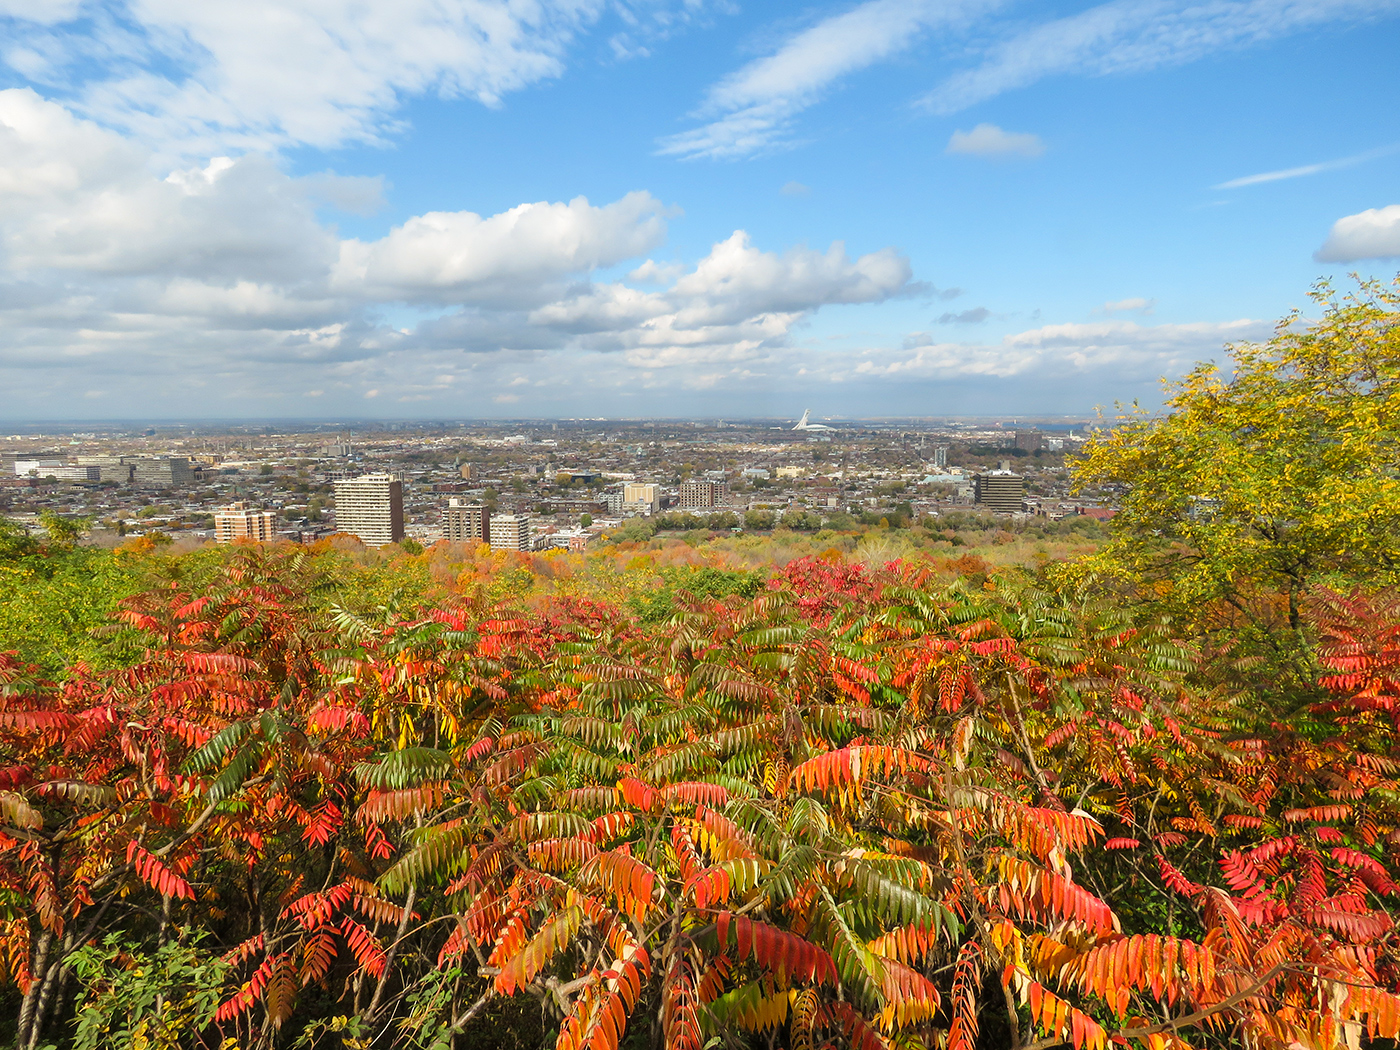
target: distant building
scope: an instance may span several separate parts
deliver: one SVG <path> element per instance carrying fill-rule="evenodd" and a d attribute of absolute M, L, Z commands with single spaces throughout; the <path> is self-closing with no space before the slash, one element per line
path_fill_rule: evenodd
<path fill-rule="evenodd" d="M 14 464 L 14 472 L 17 476 L 44 479 L 52 477 L 58 480 L 100 482 L 100 471 L 97 467 L 71 465 L 62 460 L 46 460 L 16 460 Z"/>
<path fill-rule="evenodd" d="M 1018 513 L 1023 510 L 1024 490 L 1024 477 L 1007 470 L 997 470 L 977 474 L 974 478 L 974 497 L 977 504 L 997 513 Z"/>
<path fill-rule="evenodd" d="M 320 455 L 328 457 L 345 458 L 352 456 L 353 452 L 353 447 L 347 443 L 335 443 L 324 446 L 320 449 Z"/>
<path fill-rule="evenodd" d="M 775 474 L 777 478 L 784 479 L 793 479 L 805 476 L 807 472 L 807 468 L 796 466 L 781 466 L 776 468 Z"/>
<path fill-rule="evenodd" d="M 443 538 L 453 542 L 490 542 L 490 511 L 483 504 L 471 504 L 455 498 L 450 500 L 443 521 Z"/>
<path fill-rule="evenodd" d="M 528 551 L 532 549 L 531 523 L 529 515 L 494 515 L 489 520 L 489 542 L 493 549 Z"/>
<path fill-rule="evenodd" d="M 463 480 L 472 480 L 473 476 L 473 466 L 469 463 L 464 463 L 460 465 L 460 475 Z"/>
<path fill-rule="evenodd" d="M 163 457 L 155 458 L 137 457 L 126 460 L 132 465 L 131 483 L 137 486 L 163 488 L 189 487 L 193 479 L 188 459 L 183 457 Z"/>
<path fill-rule="evenodd" d="M 14 461 L 14 474 L 19 476 L 38 477 L 50 476 L 54 470 L 63 468 L 67 465 L 64 459 L 18 459 Z"/>
<path fill-rule="evenodd" d="M 1028 430 L 1022 431 L 1019 430 L 1015 432 L 1014 448 L 1032 452 L 1039 450 L 1043 447 L 1043 434 L 1035 430 Z"/>
<path fill-rule="evenodd" d="M 1094 507 L 1083 506 L 1078 509 L 1078 514 L 1082 516 L 1090 517 L 1100 521 L 1109 521 L 1116 517 L 1118 512 L 1116 508 Z"/>
<path fill-rule="evenodd" d="M 583 484 L 593 484 L 599 481 L 602 476 L 596 471 L 588 471 L 568 469 L 557 471 L 555 478 L 556 484 L 565 485 L 575 482 Z"/>
<path fill-rule="evenodd" d="M 92 466 L 98 468 L 101 482 L 115 482 L 143 487 L 166 488 L 188 487 L 194 479 L 189 460 L 185 457 L 103 456 L 84 456 L 77 459 L 78 466 Z"/>
<path fill-rule="evenodd" d="M 277 538 L 275 527 L 276 516 L 273 511 L 257 509 L 244 502 L 236 502 L 215 512 L 214 519 L 215 542 L 222 544 L 230 543 L 237 539 L 246 539 L 261 542 L 269 542 Z"/>
<path fill-rule="evenodd" d="M 129 483 L 131 479 L 131 468 L 124 461 L 122 457 L 112 456 L 78 456 L 77 463 L 82 466 L 90 466 L 96 468 L 99 472 L 99 480 L 103 482 L 110 482 Z"/>
<path fill-rule="evenodd" d="M 726 490 L 723 482 L 708 480 L 683 482 L 679 488 L 679 509 L 704 509 L 724 505 Z"/>
<path fill-rule="evenodd" d="M 338 532 L 356 536 L 367 545 L 377 547 L 402 540 L 405 536 L 402 491 L 402 482 L 397 478 L 387 473 L 373 473 L 335 482 L 336 522 Z"/>
<path fill-rule="evenodd" d="M 623 513 L 650 515 L 657 512 L 661 509 L 660 485 L 648 483 L 629 482 L 624 486 L 622 508 Z"/>
<path fill-rule="evenodd" d="M 937 446 L 934 451 L 933 460 L 933 465 L 938 468 L 943 468 L 947 466 L 949 446 Z"/>

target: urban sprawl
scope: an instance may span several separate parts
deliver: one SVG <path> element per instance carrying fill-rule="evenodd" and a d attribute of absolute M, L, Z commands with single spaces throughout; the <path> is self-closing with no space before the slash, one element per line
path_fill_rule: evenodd
<path fill-rule="evenodd" d="M 45 513 L 84 518 L 83 542 L 113 545 L 143 534 L 158 542 L 312 541 L 340 534 L 370 545 L 465 542 L 512 550 L 583 549 L 600 536 L 626 531 L 634 518 L 653 529 L 754 531 L 903 527 L 955 511 L 1030 517 L 1113 516 L 1114 491 L 1072 493 L 1066 461 L 1087 436 L 1084 422 L 814 422 L 802 421 L 685 422 L 584 420 L 444 424 L 162 425 L 70 432 L 51 426 L 7 437 L 0 452 L 0 514 L 35 527 Z"/>

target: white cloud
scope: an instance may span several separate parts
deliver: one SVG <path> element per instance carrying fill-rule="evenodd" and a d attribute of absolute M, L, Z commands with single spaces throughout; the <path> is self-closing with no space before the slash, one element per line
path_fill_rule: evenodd
<path fill-rule="evenodd" d="M 409 219 L 376 240 L 341 239 L 315 216 L 316 202 L 338 188 L 335 175 L 290 178 L 262 154 L 217 159 L 157 177 L 150 152 L 26 90 L 0 91 L 0 388 L 23 390 L 26 405 L 68 406 L 76 374 L 134 412 L 178 405 L 182 412 L 255 413 L 317 393 L 317 411 L 343 411 L 381 394 L 384 400 L 478 398 L 524 375 L 575 398 L 596 382 L 611 390 L 632 387 L 642 372 L 656 370 L 646 383 L 723 387 L 723 380 L 785 351 L 799 326 L 823 305 L 877 303 L 915 289 L 908 261 L 891 248 L 852 256 L 839 241 L 825 250 L 764 251 L 738 230 L 690 266 L 643 258 L 665 239 L 667 209 L 644 191 L 598 206 L 585 200 L 527 203 L 498 214 L 430 213 Z M 626 281 L 594 283 L 598 272 L 640 258 Z M 347 193 L 374 202 L 378 187 L 349 179 Z"/>
<path fill-rule="evenodd" d="M 1317 262 L 1350 262 L 1359 260 L 1400 257 L 1400 204 L 1367 210 L 1339 219 L 1334 224 L 1327 239 L 1314 255 Z"/>
<path fill-rule="evenodd" d="M 666 235 L 665 208 L 648 193 L 636 191 L 605 207 L 594 207 L 582 196 L 566 204 L 542 202 L 521 205 L 488 219 L 471 212 L 432 212 L 409 220 L 379 240 L 368 244 L 355 240 L 343 241 L 331 284 L 338 289 L 363 289 L 376 299 L 445 302 L 538 298 L 548 282 L 631 259 L 659 245 Z"/>
<path fill-rule="evenodd" d="M 990 157 L 1040 157 L 1044 152 L 1044 143 L 1038 136 L 1030 133 L 1018 133 L 1008 132 L 993 124 L 981 123 L 968 132 L 954 130 L 946 149 L 946 153 Z"/>
<path fill-rule="evenodd" d="M 786 196 L 805 196 L 809 195 L 811 191 L 809 187 L 800 182 L 794 180 L 786 183 L 779 190 L 780 194 Z"/>
<path fill-rule="evenodd" d="M 3 1 L 0 18 L 7 18 L 5 61 L 23 75 L 60 88 L 86 113 L 179 157 L 305 145 L 327 148 L 358 141 L 381 141 L 398 130 L 395 114 L 405 98 L 430 94 L 497 105 L 505 95 L 562 73 L 568 47 L 609 8 L 605 0 L 407 0 L 368 4 L 355 0 L 78 0 Z M 697 4 L 662 0 L 629 13 L 633 37 L 670 33 L 694 14 Z"/>
<path fill-rule="evenodd" d="M 963 23 L 974 15 L 997 6 L 997 0 L 867 0 L 850 10 L 826 19 L 788 38 L 773 54 L 750 63 L 712 86 L 696 116 L 709 120 L 704 126 L 661 139 L 659 153 L 686 158 L 736 158 L 781 145 L 796 115 L 814 103 L 836 82 L 910 47 L 929 28 Z"/>
<path fill-rule="evenodd" d="M 1098 309 L 1105 314 L 1110 314 L 1124 312 L 1134 312 L 1146 315 L 1151 313 L 1155 307 L 1157 300 L 1140 297 L 1133 297 L 1115 301 L 1106 302 Z"/>
<path fill-rule="evenodd" d="M 1400 145 L 1390 146 L 1335 160 L 1271 171 L 1234 179 L 1215 185 L 1212 189 L 1233 189 L 1308 176 L 1329 171 L 1343 169 L 1400 151 Z"/>
<path fill-rule="evenodd" d="M 935 112 L 954 113 L 1013 89 L 1025 87 L 1049 76 L 1065 74 L 1100 75 L 1137 72 L 1188 63 L 1219 51 L 1237 49 L 1336 21 L 1356 22 L 1400 11 L 1400 0 L 1116 0 L 1073 15 L 1030 28 L 991 48 L 979 66 L 949 77 L 922 99 Z"/>
<path fill-rule="evenodd" d="M 0 231 L 4 238 L 4 263 L 14 270 L 58 269 L 131 276 L 179 274 L 190 279 L 254 277 L 292 280 L 334 259 L 335 239 L 315 220 L 305 189 L 261 155 L 216 159 L 201 167 L 176 171 L 164 180 L 150 176 L 146 151 L 24 88 L 0 91 Z M 334 176 L 317 176 L 318 193 Z"/>
<path fill-rule="evenodd" d="M 1267 337 L 1271 328 L 1265 321 L 1239 320 L 1230 322 L 1145 326 L 1119 321 L 1049 325 L 1005 336 L 998 344 L 935 343 L 924 333 L 915 333 L 899 348 L 865 350 L 853 368 L 843 361 L 832 377 L 861 377 L 894 381 L 931 380 L 973 376 L 998 377 L 1037 377 L 1044 380 L 1080 376 L 1109 376 L 1123 384 L 1179 374 L 1198 360 L 1215 357 L 1224 342 Z"/>

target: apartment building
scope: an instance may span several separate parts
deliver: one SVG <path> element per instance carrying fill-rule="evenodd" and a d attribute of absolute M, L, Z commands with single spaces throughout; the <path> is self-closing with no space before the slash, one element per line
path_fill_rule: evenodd
<path fill-rule="evenodd" d="M 442 519 L 443 537 L 452 542 L 490 542 L 490 511 L 483 504 L 474 504 L 458 498 L 451 498 Z"/>
<path fill-rule="evenodd" d="M 402 485 L 399 479 L 387 473 L 372 473 L 335 482 L 336 524 L 338 532 L 357 536 L 365 545 L 377 547 L 402 540 L 405 536 Z"/>
<path fill-rule="evenodd" d="M 253 507 L 245 502 L 236 502 L 216 511 L 214 515 L 215 541 L 221 544 L 228 544 L 239 538 L 261 542 L 270 542 L 276 539 L 275 527 L 276 519 L 275 512 Z"/>
<path fill-rule="evenodd" d="M 679 509 L 705 509 L 724 505 L 727 490 L 723 482 L 708 480 L 691 481 L 683 482 L 679 487 Z"/>
<path fill-rule="evenodd" d="M 530 516 L 523 514 L 518 515 L 494 515 L 489 518 L 489 544 L 494 549 L 525 551 L 531 550 L 533 541 Z"/>

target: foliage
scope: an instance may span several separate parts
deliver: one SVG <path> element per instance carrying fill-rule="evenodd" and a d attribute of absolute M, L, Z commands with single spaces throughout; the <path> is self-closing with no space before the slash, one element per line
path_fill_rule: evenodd
<path fill-rule="evenodd" d="M 0 517 L 0 565 L 4 565 L 38 553 L 40 549 L 39 541 L 20 523 L 5 517 Z"/>
<path fill-rule="evenodd" d="M 110 1016 L 119 1003 L 152 1040 L 166 1017 L 197 1031 L 217 972 L 226 967 L 207 1044 L 357 1046 L 392 1030 L 399 1044 L 439 1048 L 501 1024 L 513 997 L 538 1002 L 557 1047 L 612 1047 L 635 1037 L 686 1050 L 709 1044 L 882 1047 L 1192 1045 L 1348 1046 L 1400 1030 L 1393 908 L 1399 835 L 1400 603 L 1360 592 L 1316 596 L 1300 608 L 1321 638 L 1319 696 L 1303 722 L 1230 733 L 1236 696 L 1195 686 L 1203 656 L 1108 604 L 1005 574 L 950 584 L 923 562 L 867 568 L 839 556 L 794 561 L 768 579 L 691 571 L 670 576 L 670 603 L 652 619 L 578 597 L 502 606 L 478 598 L 356 610 L 326 599 L 337 558 L 247 547 L 194 563 L 156 559 L 157 585 L 120 603 L 119 620 L 143 639 L 140 659 L 109 671 L 70 669 L 61 686 L 11 655 L 0 659 L 1 963 L 20 994 L 20 1045 L 93 1033 L 68 1027 L 62 973 L 85 974 L 74 1017 Z"/>
<path fill-rule="evenodd" d="M 78 1016 L 72 1047 L 76 1050 L 174 1050 L 187 1046 L 210 1024 L 221 998 L 227 967 L 222 961 L 198 949 L 197 938 L 168 940 L 151 955 L 123 941 L 118 934 L 109 934 L 100 946 L 90 944 L 74 951 L 68 960 L 86 991 L 83 1010 Z"/>
<path fill-rule="evenodd" d="M 1113 541 L 1100 558 L 1098 567 L 1151 583 L 1153 601 L 1171 600 L 1184 611 L 1210 608 L 1221 600 L 1257 619 L 1268 614 L 1254 606 L 1257 595 L 1280 595 L 1287 624 L 1295 630 L 1301 625 L 1301 603 L 1308 588 L 1335 573 L 1393 582 L 1400 567 L 1400 479 L 1396 472 L 1400 437 L 1400 281 L 1390 287 L 1363 281 L 1356 293 L 1341 298 L 1324 282 L 1312 294 L 1324 312 L 1315 323 L 1292 313 L 1267 343 L 1233 345 L 1231 372 L 1203 363 L 1178 383 L 1168 384 L 1170 413 L 1157 419 L 1139 412 L 1092 438 L 1076 471 L 1078 485 L 1122 485 L 1122 511 L 1112 522 Z"/>

